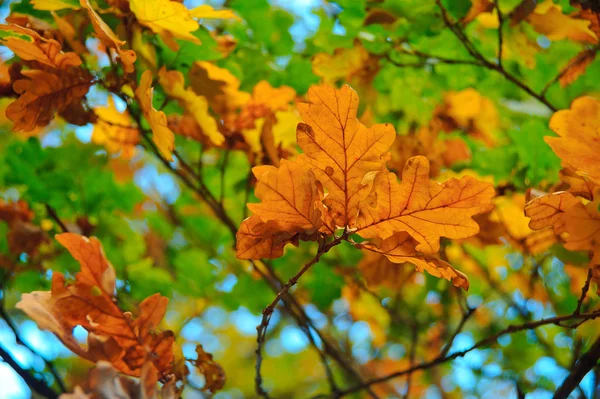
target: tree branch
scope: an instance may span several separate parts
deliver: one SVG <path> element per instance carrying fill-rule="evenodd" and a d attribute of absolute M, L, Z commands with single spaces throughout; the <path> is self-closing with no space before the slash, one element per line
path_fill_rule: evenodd
<path fill-rule="evenodd" d="M 582 355 L 573 368 L 571 372 L 563 382 L 562 384 L 554 394 L 553 399 L 566 399 L 574 389 L 576 389 L 581 381 L 589 371 L 591 371 L 594 366 L 596 366 L 600 357 L 600 337 L 598 337 L 588 352 Z"/>
<path fill-rule="evenodd" d="M 384 382 L 406 375 L 415 371 L 428 369 L 463 356 L 474 350 L 495 342 L 500 337 L 505 335 L 527 330 L 531 330 L 546 325 L 553 324 L 561 327 L 570 328 L 560 324 L 565 321 L 580 319 L 584 321 L 595 319 L 600 317 L 600 309 L 590 313 L 577 315 L 573 314 L 548 318 L 543 319 L 518 325 L 513 325 L 497 333 L 480 340 L 471 347 L 465 350 L 456 352 L 446 356 L 439 356 L 430 361 L 421 363 L 410 368 L 381 377 L 375 378 L 347 390 L 338 393 L 334 398 L 340 398 L 349 394 L 360 391 L 370 386 Z"/>
<path fill-rule="evenodd" d="M 23 369 L 12 357 L 0 342 L 0 356 L 4 362 L 8 364 L 25 382 L 32 390 L 46 398 L 51 399 L 57 399 L 58 397 L 57 393 L 52 390 L 46 383 L 45 381 L 38 379 L 32 374 L 27 370 Z"/>

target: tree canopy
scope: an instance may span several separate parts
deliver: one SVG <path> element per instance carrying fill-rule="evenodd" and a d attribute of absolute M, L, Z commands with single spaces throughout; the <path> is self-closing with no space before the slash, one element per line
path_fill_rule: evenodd
<path fill-rule="evenodd" d="M 11 0 L 0 5 L 0 262 L 0 397 L 68 399 L 287 398 L 597 398 L 600 394 L 600 300 L 600 62 L 600 0 L 237 0 L 214 2 L 163 0 Z"/>

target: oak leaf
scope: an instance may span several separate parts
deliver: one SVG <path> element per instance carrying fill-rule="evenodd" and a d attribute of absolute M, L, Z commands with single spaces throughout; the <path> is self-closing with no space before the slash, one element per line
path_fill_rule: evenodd
<path fill-rule="evenodd" d="M 471 218 L 475 215 L 489 211 L 494 207 L 491 201 L 495 194 L 492 184 L 480 181 L 469 176 L 458 179 L 452 178 L 442 184 L 429 180 L 429 161 L 424 156 L 417 156 L 408 160 L 402 174 L 402 181 L 399 185 L 395 173 L 380 173 L 375 180 L 374 193 L 375 199 L 371 198 L 370 204 L 377 204 L 371 207 L 368 201 L 361 204 L 361 213 L 356 232 L 363 237 L 387 239 L 396 233 L 404 231 L 410 234 L 418 243 L 414 249 L 424 254 L 433 254 L 439 251 L 441 237 L 457 239 L 464 238 L 474 235 L 479 231 L 479 225 Z"/>
<path fill-rule="evenodd" d="M 323 226 L 322 217 L 325 211 L 322 203 L 323 193 L 317 184 L 314 174 L 297 163 L 282 159 L 279 169 L 272 166 L 260 166 L 253 168 L 253 172 L 257 179 L 255 194 L 262 202 L 257 204 L 248 204 L 249 209 L 253 212 L 253 216 L 243 221 L 238 233 L 237 254 L 239 258 L 261 259 L 256 255 L 259 253 L 268 258 L 280 256 L 284 246 L 299 234 L 310 235 L 316 233 Z"/>
<path fill-rule="evenodd" d="M 185 5 L 175 1 L 167 0 L 131 0 L 129 4 L 131 11 L 136 17 L 139 23 L 149 28 L 154 32 L 160 35 L 167 45 L 173 49 L 177 49 L 178 45 L 173 39 L 175 38 L 189 41 L 196 44 L 200 44 L 200 40 L 190 32 L 196 31 L 199 27 L 198 22 L 193 19 Z"/>
<path fill-rule="evenodd" d="M 399 232 L 377 244 L 372 242 L 359 245 L 359 247 L 384 255 L 392 262 L 401 264 L 405 263 L 409 263 L 414 265 L 418 271 L 426 271 L 431 275 L 451 281 L 454 286 L 468 290 L 469 284 L 467 276 L 454 268 L 448 263 L 432 256 L 422 255 L 415 248 L 420 244 L 406 232 Z"/>
<path fill-rule="evenodd" d="M 584 19 L 580 19 L 563 14 L 561 6 L 554 4 L 552 0 L 547 0 L 537 5 L 535 9 L 527 18 L 527 20 L 537 32 L 546 35 L 551 41 L 562 40 L 567 38 L 574 41 L 594 44 L 598 42 L 598 38 L 594 32 L 589 28 L 590 22 Z"/>
<path fill-rule="evenodd" d="M 197 94 L 190 88 L 185 89 L 185 79 L 182 73 L 178 71 L 168 71 L 163 67 L 159 72 L 159 81 L 167 95 L 176 99 L 185 110 L 195 121 L 201 129 L 204 135 L 208 137 L 213 144 L 217 146 L 223 144 L 225 138 L 219 130 L 216 121 L 209 112 L 209 105 L 206 98 Z"/>
<path fill-rule="evenodd" d="M 82 62 L 80 57 L 76 54 L 72 52 L 64 53 L 59 42 L 55 40 L 51 39 L 46 40 L 34 31 L 14 24 L 8 25 L 0 25 L 0 30 L 6 33 L 0 36 L 0 43 L 7 47 L 23 60 L 28 61 L 35 61 L 50 67 L 60 69 L 66 69 L 79 66 Z"/>
<path fill-rule="evenodd" d="M 108 48 L 113 48 L 117 53 L 123 65 L 125 72 L 130 73 L 134 72 L 134 64 L 137 57 L 135 51 L 131 50 L 124 50 L 120 47 L 125 44 L 125 41 L 120 40 L 112 30 L 102 19 L 91 6 L 89 0 L 80 0 L 80 4 L 87 12 L 95 32 L 99 40 Z"/>
<path fill-rule="evenodd" d="M 196 349 L 197 357 L 193 363 L 205 377 L 205 383 L 202 389 L 211 391 L 212 392 L 222 389 L 225 383 L 225 372 L 221 366 L 213 360 L 213 356 L 209 353 L 205 352 L 202 345 L 197 345 Z"/>
<path fill-rule="evenodd" d="M 600 184 L 600 166 L 597 161 L 597 155 L 600 150 L 600 144 L 597 139 L 600 128 L 600 101 L 590 97 L 582 97 L 573 101 L 570 109 L 557 111 L 550 120 L 550 128 L 561 137 L 545 137 L 545 141 L 562 160 L 564 165 L 573 167 L 580 172 L 584 172 L 593 181 Z"/>
<path fill-rule="evenodd" d="M 21 95 L 18 99 L 9 105 L 6 110 L 7 117 L 14 122 L 13 131 L 32 131 L 38 126 L 44 126 L 48 125 L 56 113 L 64 110 L 73 104 L 81 101 L 93 83 L 90 76 L 84 70 L 76 70 L 71 73 L 59 70 L 53 72 L 41 70 L 28 70 L 21 73 L 28 78 L 16 81 L 13 86 L 14 91 Z"/>
<path fill-rule="evenodd" d="M 196 7 L 189 11 L 190 15 L 194 18 L 203 19 L 230 19 L 241 20 L 232 10 L 215 10 L 212 6 L 204 4 Z"/>
<path fill-rule="evenodd" d="M 108 152 L 113 153 L 119 153 L 125 158 L 129 159 L 134 155 L 135 147 L 140 142 L 139 129 L 133 125 L 132 119 L 127 111 L 119 112 L 115 105 L 113 98 L 109 96 L 107 106 L 95 108 L 94 111 L 98 118 L 94 125 L 94 129 L 92 135 L 92 141 L 97 144 L 104 145 Z"/>
<path fill-rule="evenodd" d="M 207 98 L 213 110 L 218 114 L 222 115 L 239 108 L 246 104 L 250 98 L 250 94 L 239 90 L 241 83 L 228 69 L 218 67 L 212 63 L 204 61 L 196 61 L 192 66 L 189 75 L 190 85 L 196 93 Z"/>
<path fill-rule="evenodd" d="M 156 110 L 153 106 L 153 88 L 151 87 L 152 81 L 152 72 L 148 70 L 142 74 L 139 86 L 136 90 L 135 94 L 139 101 L 143 113 L 150 126 L 153 133 L 152 138 L 158 149 L 162 155 L 166 160 L 171 161 L 174 148 L 174 135 L 168 126 L 167 118 L 164 112 Z"/>
<path fill-rule="evenodd" d="M 587 68 L 595 59 L 597 51 L 595 50 L 584 50 L 578 54 L 569 62 L 567 66 L 561 73 L 559 79 L 559 83 L 561 87 L 565 87 L 576 81 L 580 76 L 584 74 Z"/>
<path fill-rule="evenodd" d="M 40 328 L 47 329 L 55 333 L 67 347 L 82 357 L 92 361 L 109 360 L 117 370 L 129 375 L 140 377 L 145 360 L 151 358 L 157 377 L 164 380 L 172 371 L 174 338 L 172 331 L 157 332 L 156 328 L 164 316 L 168 299 L 157 294 L 150 296 L 140 303 L 138 318 L 132 318 L 131 314 L 120 309 L 114 300 L 116 280 L 114 269 L 105 257 L 100 242 L 94 238 L 88 238 L 72 233 L 64 233 L 56 236 L 57 240 L 62 244 L 81 265 L 81 271 L 77 273 L 73 284 L 65 284 L 65 276 L 59 272 L 54 273 L 52 279 L 52 288 L 50 292 L 35 292 L 23 295 L 17 306 L 37 322 Z M 89 332 L 88 348 L 81 347 L 70 333 L 78 324 Z"/>
<path fill-rule="evenodd" d="M 324 85 L 311 87 L 308 93 L 310 103 L 297 105 L 303 122 L 299 124 L 297 130 L 297 143 L 304 152 L 297 160 L 313 172 L 328 194 L 324 201 L 332 216 L 333 228 L 338 227 L 354 226 L 358 216 L 359 204 L 370 194 L 374 179 L 384 166 L 388 156 L 388 151 L 395 138 L 394 128 L 389 124 L 380 124 L 367 128 L 357 119 L 358 95 L 348 85 L 338 89 Z"/>

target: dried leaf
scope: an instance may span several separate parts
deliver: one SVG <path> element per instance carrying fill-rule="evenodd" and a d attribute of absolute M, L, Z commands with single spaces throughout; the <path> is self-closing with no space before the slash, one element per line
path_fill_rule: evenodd
<path fill-rule="evenodd" d="M 562 71 L 560 76 L 559 81 L 561 87 L 565 87 L 576 81 L 580 76 L 584 74 L 587 68 L 594 60 L 596 56 L 597 50 L 585 50 L 581 52 L 569 62 L 567 68 Z"/>
<path fill-rule="evenodd" d="M 312 171 L 328 193 L 324 201 L 332 217 L 334 225 L 329 228 L 352 226 L 356 224 L 360 204 L 371 192 L 373 180 L 383 167 L 388 156 L 388 151 L 395 138 L 394 128 L 389 124 L 382 124 L 367 128 L 357 119 L 358 95 L 348 85 L 338 89 L 323 85 L 311 87 L 308 94 L 310 103 L 298 105 L 301 117 L 305 123 L 299 123 L 297 130 L 297 142 L 304 152 L 297 160 Z"/>
<path fill-rule="evenodd" d="M 24 132 L 32 131 L 38 126 L 47 126 L 54 117 L 55 113 L 64 110 L 72 104 L 80 101 L 87 93 L 93 83 L 90 76 L 82 70 L 71 73 L 59 70 L 52 72 L 40 70 L 29 70 L 21 72 L 28 78 L 16 81 L 13 86 L 16 93 L 20 94 L 19 98 L 7 107 L 6 114 L 9 119 L 14 122 L 13 130 Z"/>
<path fill-rule="evenodd" d="M 406 232 L 399 232 L 384 240 L 376 246 L 373 242 L 360 245 L 359 247 L 384 255 L 393 263 L 410 263 L 416 266 L 417 271 L 426 271 L 433 276 L 451 281 L 454 286 L 468 290 L 469 288 L 469 282 L 467 276 L 454 268 L 446 262 L 431 256 L 421 255 L 415 248 L 420 244 Z"/>
<path fill-rule="evenodd" d="M 374 194 L 376 198 L 370 202 L 376 206 L 371 206 L 367 203 L 361 204 L 361 213 L 358 223 L 357 233 L 366 238 L 379 238 L 384 240 L 403 230 L 408 233 L 418 242 L 416 250 L 424 254 L 433 254 L 439 251 L 439 241 L 442 236 L 456 239 L 469 237 L 479 232 L 479 225 L 471 218 L 475 215 L 489 211 L 494 207 L 491 201 L 495 194 L 493 185 L 468 176 L 457 179 L 450 179 L 442 184 L 429 180 L 429 162 L 426 157 L 418 156 L 408 160 L 402 175 L 402 181 L 399 185 L 395 173 L 380 173 L 375 180 Z"/>
<path fill-rule="evenodd" d="M 600 165 L 597 161 L 597 157 L 600 150 L 600 145 L 597 138 L 600 127 L 600 101 L 590 97 L 581 97 L 573 101 L 570 109 L 557 111 L 550 120 L 550 128 L 561 137 L 545 137 L 545 141 L 562 160 L 563 165 L 572 167 L 578 171 L 586 173 L 589 178 L 596 183 L 600 184 Z"/>
<path fill-rule="evenodd" d="M 151 128 L 153 133 L 152 138 L 163 157 L 168 161 L 172 161 L 172 153 L 174 149 L 174 133 L 168 128 L 167 118 L 164 112 L 156 110 L 153 106 L 152 101 L 153 101 L 152 72 L 147 69 L 142 75 L 138 88 L 136 89 L 135 94 L 139 101 L 143 113 Z"/>
<path fill-rule="evenodd" d="M 259 166 L 252 169 L 258 181 L 255 190 L 255 194 L 262 202 L 258 204 L 247 204 L 254 215 L 243 222 L 240 230 L 244 235 L 245 241 L 238 238 L 237 257 L 250 256 L 250 252 L 273 253 L 273 245 L 282 243 L 281 247 L 277 246 L 276 254 L 282 249 L 288 239 L 298 234 L 314 234 L 321 228 L 322 224 L 321 218 L 324 210 L 322 203 L 323 193 L 319 188 L 312 172 L 304 168 L 299 164 L 282 159 L 279 169 L 272 166 Z M 268 241 L 268 245 L 260 242 L 261 239 Z M 264 249 L 252 249 L 257 246 Z"/>
<path fill-rule="evenodd" d="M 213 356 L 209 353 L 205 352 L 201 344 L 196 346 L 197 359 L 193 362 L 198 369 L 205 377 L 205 384 L 202 389 L 214 392 L 223 388 L 225 383 L 225 372 L 221 366 L 213 360 Z"/>
<path fill-rule="evenodd" d="M 73 284 L 65 284 L 65 276 L 58 272 L 53 273 L 51 291 L 23 294 L 22 299 L 17 305 L 38 323 L 39 327 L 54 332 L 67 347 L 82 357 L 92 361 L 109 360 L 117 370 L 129 375 L 140 376 L 145 359 L 149 357 L 156 368 L 157 378 L 163 379 L 172 372 L 174 336 L 170 330 L 159 333 L 155 331 L 166 310 L 168 299 L 157 294 L 149 297 L 140 303 L 138 317 L 133 319 L 130 313 L 122 311 L 115 303 L 114 296 L 116 278 L 114 269 L 105 257 L 100 242 L 94 238 L 88 238 L 72 233 L 64 233 L 56 236 L 57 240 L 62 244 L 81 265 L 81 271 L 77 273 Z M 88 349 L 82 348 L 71 335 L 72 330 L 78 324 L 89 332 Z"/>

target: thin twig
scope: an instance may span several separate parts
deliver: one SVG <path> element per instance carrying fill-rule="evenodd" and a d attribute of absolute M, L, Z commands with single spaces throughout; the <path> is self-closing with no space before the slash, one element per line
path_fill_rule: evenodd
<path fill-rule="evenodd" d="M 600 357 L 600 337 L 598 337 L 593 344 L 589 351 L 582 355 L 573 368 L 571 372 L 554 394 L 553 399 L 566 399 L 575 388 L 579 386 L 580 382 L 591 369 L 596 366 Z"/>
<path fill-rule="evenodd" d="M 582 288 L 582 292 L 578 301 L 577 304 L 574 314 L 580 314 L 581 312 L 581 308 L 589 290 L 593 273 L 591 268 L 589 268 L 585 284 Z"/>
<path fill-rule="evenodd" d="M 499 23 L 498 30 L 498 43 L 497 56 L 498 60 L 497 60 L 499 68 L 503 68 L 502 64 L 503 48 L 503 25 L 504 21 L 503 14 L 500 9 L 499 4 L 499 0 L 494 0 L 494 5 L 496 9 L 497 13 L 498 25 Z"/>
<path fill-rule="evenodd" d="M 47 203 L 44 203 L 45 207 L 48 214 L 60 227 L 63 233 L 64 232 L 69 232 L 69 230 L 63 222 L 59 217 L 55 209 Z"/>
<path fill-rule="evenodd" d="M 440 353 L 439 357 L 445 357 L 448 353 L 452 346 L 455 339 L 460 333 L 464 327 L 466 323 L 475 312 L 477 308 L 469 308 L 466 313 L 464 313 L 459 324 L 453 334 L 448 341 Z"/>
<path fill-rule="evenodd" d="M 536 93 L 533 89 L 504 69 L 502 64 L 490 62 L 479 52 L 459 25 L 452 22 L 448 13 L 448 12 L 440 0 L 435 0 L 436 3 L 441 12 L 442 19 L 447 28 L 454 34 L 474 60 L 479 61 L 479 65 L 488 69 L 495 71 L 503 76 L 509 81 L 548 107 L 551 111 L 556 112 L 557 108 L 547 100 L 544 94 L 540 93 Z"/>
<path fill-rule="evenodd" d="M 466 355 L 472 351 L 493 343 L 502 336 L 522 331 L 535 329 L 542 326 L 553 324 L 565 328 L 572 328 L 569 326 L 565 326 L 560 323 L 571 320 L 580 319 L 584 321 L 595 319 L 600 317 L 600 309 L 596 311 L 578 315 L 572 314 L 547 318 L 518 325 L 512 325 L 497 333 L 482 339 L 469 348 L 443 357 L 439 356 L 430 361 L 424 362 L 401 371 L 395 372 L 385 376 L 372 379 L 338 394 L 335 398 L 339 398 L 364 389 L 373 385 L 385 382 L 408 374 L 415 371 L 428 369 Z"/>
<path fill-rule="evenodd" d="M 316 255 L 302 267 L 300 271 L 295 275 L 283 286 L 274 299 L 262 312 L 262 319 L 260 324 L 256 327 L 257 331 L 257 338 L 256 361 L 255 367 L 256 371 L 255 378 L 255 388 L 258 395 L 265 398 L 269 398 L 269 396 L 262 386 L 261 366 L 262 364 L 262 347 L 265 341 L 266 332 L 275 308 L 279 302 L 297 282 L 299 278 L 315 264 L 320 260 L 321 256 L 328 252 L 332 248 L 340 244 L 345 235 L 343 235 L 325 245 L 321 245 Z"/>
<path fill-rule="evenodd" d="M 8 364 L 25 382 L 32 390 L 45 397 L 49 399 L 57 399 L 58 397 L 57 393 L 52 390 L 46 383 L 45 381 L 38 379 L 28 370 L 26 370 L 19 365 L 15 359 L 13 359 L 9 352 L 0 344 L 0 356 L 4 362 Z"/>

